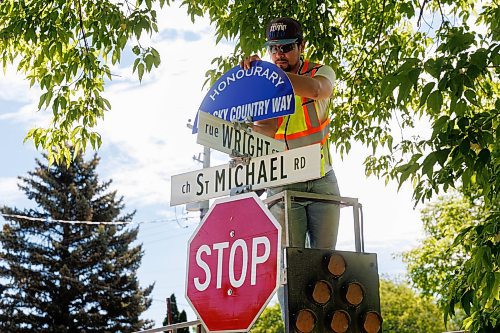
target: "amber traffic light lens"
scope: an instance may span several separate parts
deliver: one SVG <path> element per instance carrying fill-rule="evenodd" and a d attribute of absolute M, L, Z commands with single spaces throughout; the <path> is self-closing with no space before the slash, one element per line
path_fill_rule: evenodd
<path fill-rule="evenodd" d="M 322 281 L 317 281 L 314 287 L 312 295 L 313 300 L 318 303 L 322 305 L 327 303 L 330 299 L 331 298 L 332 290 L 329 284 L 325 281 L 321 280 Z"/>
<path fill-rule="evenodd" d="M 331 323 L 331 328 L 334 333 L 344 333 L 348 331 L 350 321 L 350 317 L 348 313 L 342 310 L 338 310 L 334 312 Z"/>
<path fill-rule="evenodd" d="M 364 318 L 363 327 L 363 328 L 366 333 L 375 333 L 379 332 L 380 328 L 381 328 L 382 322 L 380 315 L 376 312 L 367 312 Z"/>
<path fill-rule="evenodd" d="M 345 272 L 346 268 L 346 264 L 344 259 L 341 255 L 337 254 L 334 254 L 330 256 L 328 264 L 328 269 L 331 274 L 336 277 L 340 276 Z"/>
<path fill-rule="evenodd" d="M 349 283 L 348 287 L 347 285 L 346 299 L 349 304 L 353 306 L 358 306 L 362 302 L 364 297 L 363 290 L 360 284 L 355 282 L 351 283 Z"/>
<path fill-rule="evenodd" d="M 310 310 L 304 309 L 299 311 L 296 321 L 296 328 L 302 333 L 310 333 L 314 329 L 316 321 L 315 315 Z"/>

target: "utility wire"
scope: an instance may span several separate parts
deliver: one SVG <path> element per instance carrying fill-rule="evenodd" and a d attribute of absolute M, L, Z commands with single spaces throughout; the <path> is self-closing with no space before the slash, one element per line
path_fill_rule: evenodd
<path fill-rule="evenodd" d="M 71 220 L 67 220 L 53 219 L 49 217 L 45 218 L 40 218 L 32 217 L 21 215 L 0 213 L 0 215 L 4 217 L 11 218 L 20 219 L 30 221 L 35 221 L 52 223 L 73 224 L 99 225 L 126 225 L 139 224 L 162 223 L 173 222 L 186 221 L 193 218 L 188 216 L 184 217 L 178 217 L 170 219 L 164 219 L 140 221 L 89 221 Z"/>

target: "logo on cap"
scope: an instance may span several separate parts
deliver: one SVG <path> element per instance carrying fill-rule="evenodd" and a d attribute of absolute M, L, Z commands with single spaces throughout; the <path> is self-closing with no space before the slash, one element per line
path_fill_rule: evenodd
<path fill-rule="evenodd" d="M 286 31 L 287 25 L 283 23 L 273 23 L 270 28 L 270 32 L 281 31 Z"/>

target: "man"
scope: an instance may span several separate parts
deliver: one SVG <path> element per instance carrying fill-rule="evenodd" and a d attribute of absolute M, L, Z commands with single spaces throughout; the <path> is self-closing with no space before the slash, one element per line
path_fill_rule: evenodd
<path fill-rule="evenodd" d="M 285 142 L 287 149 L 292 149 L 316 143 L 322 143 L 321 167 L 323 176 L 319 179 L 272 188 L 268 189 L 268 197 L 277 194 L 284 190 L 289 190 L 332 195 L 339 195 L 338 184 L 332 167 L 328 141 L 329 127 L 328 107 L 335 77 L 334 70 L 330 66 L 316 64 L 302 58 L 305 45 L 301 25 L 296 20 L 289 18 L 278 18 L 269 23 L 266 30 L 267 41 L 266 45 L 272 59 L 273 63 L 285 71 L 291 82 L 296 96 L 296 109 L 293 115 L 254 122 L 253 130 Z M 304 200 L 306 201 L 294 201 L 288 216 L 289 230 L 289 246 L 296 247 L 305 247 L 307 235 L 311 248 L 335 249 L 337 237 L 339 220 L 339 206 L 333 203 Z M 284 228 L 285 215 L 283 201 L 271 207 L 271 211 Z M 243 60 L 240 65 L 245 69 L 249 69 L 253 60 L 261 60 L 256 54 Z"/>

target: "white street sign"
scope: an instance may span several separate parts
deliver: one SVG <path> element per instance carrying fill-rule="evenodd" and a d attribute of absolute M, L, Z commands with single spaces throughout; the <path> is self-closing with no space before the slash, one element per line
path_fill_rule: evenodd
<path fill-rule="evenodd" d="M 249 185 L 255 190 L 289 184 L 319 178 L 321 174 L 320 161 L 321 157 L 320 144 L 315 144 L 274 154 L 251 159 L 248 165 L 239 164 L 231 169 L 228 164 L 172 176 L 171 181 L 171 206 L 210 199 L 230 194 L 230 189 Z"/>
<path fill-rule="evenodd" d="M 205 112 L 199 112 L 197 143 L 231 155 L 236 152 L 242 155 L 247 155 L 253 157 L 257 157 L 267 155 L 285 150 L 285 146 L 284 142 L 279 141 L 254 131 L 250 128 L 245 129 L 225 120 Z"/>

